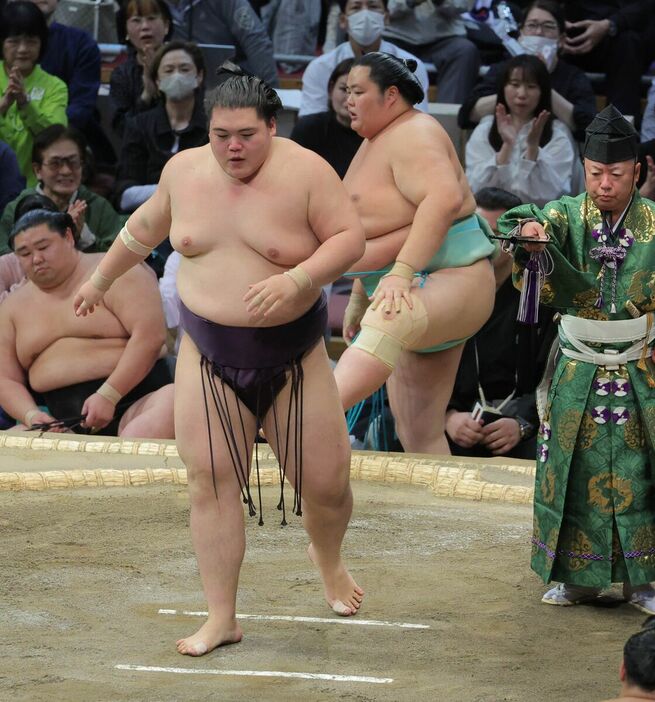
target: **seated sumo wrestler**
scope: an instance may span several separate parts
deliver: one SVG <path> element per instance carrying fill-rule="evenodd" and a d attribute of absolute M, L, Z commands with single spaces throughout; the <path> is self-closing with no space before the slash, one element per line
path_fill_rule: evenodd
<path fill-rule="evenodd" d="M 98 264 L 103 254 L 84 254 L 76 248 L 75 226 L 67 213 L 53 212 L 44 201 L 22 215 L 11 232 L 10 242 L 28 282 L 5 299 L 0 308 L 0 404 L 8 414 L 27 427 L 55 424 L 46 428 L 56 431 L 96 432 L 109 435 L 158 438 L 173 438 L 173 388 L 162 354 L 165 332 L 161 303 L 155 278 L 143 265 L 133 269 L 121 285 L 110 292 L 94 315 L 79 319 L 73 312 L 73 293 Z M 48 412 L 41 411 L 37 405 L 47 405 Z"/>

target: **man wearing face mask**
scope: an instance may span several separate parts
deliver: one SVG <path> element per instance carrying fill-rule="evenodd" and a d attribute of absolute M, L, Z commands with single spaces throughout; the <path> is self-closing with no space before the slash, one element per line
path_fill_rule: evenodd
<path fill-rule="evenodd" d="M 202 85 L 204 70 L 203 56 L 198 46 L 190 42 L 174 41 L 163 46 L 154 57 L 151 69 L 151 76 L 163 98 L 155 107 L 135 115 L 126 122 L 117 175 L 116 198 L 122 211 L 131 212 L 149 197 L 154 191 L 165 163 L 178 151 L 207 144 L 206 119 L 202 102 Z"/>
<path fill-rule="evenodd" d="M 558 51 L 564 39 L 565 26 L 563 13 L 559 4 L 553 0 L 534 0 L 526 9 L 521 25 L 519 41 L 525 52 L 536 55 L 544 61 L 550 74 L 552 88 L 551 99 L 554 116 L 567 125 L 577 141 L 584 141 L 585 129 L 596 113 L 596 99 L 590 82 L 584 71 L 558 58 Z M 473 129 L 484 116 L 492 114 L 495 110 L 498 76 L 502 74 L 507 62 L 492 64 L 489 70 L 463 102 L 458 115 L 458 125 L 464 129 Z"/>
<path fill-rule="evenodd" d="M 427 97 L 429 84 L 427 72 L 422 62 L 413 54 L 381 38 L 387 19 L 387 0 L 338 0 L 341 9 L 340 26 L 348 33 L 348 41 L 340 44 L 334 49 L 318 57 L 309 63 L 303 75 L 303 84 L 299 117 L 326 111 L 328 103 L 328 82 L 332 72 L 340 62 L 347 59 L 357 57 L 370 52 L 384 52 L 399 58 L 416 60 L 418 64 L 415 74 L 425 92 L 424 100 L 415 106 L 425 112 L 429 109 Z"/>
<path fill-rule="evenodd" d="M 385 29 L 384 36 L 404 48 L 410 48 L 418 54 L 421 59 L 433 62 L 437 70 L 438 102 L 447 103 L 462 103 L 473 87 L 477 79 L 480 66 L 480 55 L 474 43 L 467 39 L 465 25 L 460 15 L 470 10 L 474 4 L 469 0 L 389 0 L 390 25 Z"/>

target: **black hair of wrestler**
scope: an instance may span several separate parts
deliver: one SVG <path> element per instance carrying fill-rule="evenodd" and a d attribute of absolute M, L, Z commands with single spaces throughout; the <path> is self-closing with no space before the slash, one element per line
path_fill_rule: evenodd
<path fill-rule="evenodd" d="M 409 105 L 414 105 L 423 101 L 424 97 L 424 91 L 414 74 L 418 64 L 414 59 L 402 59 L 383 52 L 370 52 L 354 60 L 353 67 L 361 66 L 370 68 L 370 80 L 376 84 L 382 93 L 392 86 L 396 86 L 401 95 Z"/>
<path fill-rule="evenodd" d="M 647 626 L 640 631 L 632 635 L 627 641 L 624 647 L 624 662 L 627 682 L 649 692 L 655 691 L 655 629 L 651 626 Z"/>
<path fill-rule="evenodd" d="M 205 111 L 210 120 L 214 108 L 235 109 L 241 109 L 254 108 L 259 118 L 265 120 L 269 125 L 282 107 L 282 103 L 276 91 L 261 79 L 245 71 L 231 61 L 226 61 L 217 69 L 216 74 L 219 82 L 205 97 Z"/>
<path fill-rule="evenodd" d="M 43 224 L 47 225 L 50 230 L 64 237 L 69 228 L 72 232 L 76 247 L 78 243 L 78 236 L 76 227 L 72 218 L 68 213 L 58 211 L 54 202 L 45 196 L 34 194 L 30 194 L 21 199 L 17 204 L 15 223 L 9 235 L 8 242 L 9 247 L 14 251 L 14 241 L 16 236 L 26 230 Z"/>

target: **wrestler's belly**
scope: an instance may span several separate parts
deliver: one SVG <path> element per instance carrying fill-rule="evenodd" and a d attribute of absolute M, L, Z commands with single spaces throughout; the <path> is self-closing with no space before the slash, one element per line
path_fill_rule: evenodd
<path fill-rule="evenodd" d="M 240 255 L 205 256 L 203 261 L 198 258 L 182 259 L 177 278 L 177 289 L 182 302 L 194 313 L 211 321 L 230 326 L 261 327 L 275 326 L 293 321 L 304 314 L 314 303 L 321 293 L 321 287 L 314 287 L 298 295 L 290 302 L 280 305 L 266 318 L 256 318 L 247 312 L 247 304 L 243 299 L 252 285 L 288 270 L 289 266 L 278 266 L 252 251 L 243 250 Z"/>
<path fill-rule="evenodd" d="M 57 340 L 42 352 L 32 364 L 28 372 L 29 384 L 36 392 L 45 392 L 77 383 L 108 377 L 116 366 L 127 343 L 127 339 L 117 338 L 102 339 L 72 338 L 68 337 Z"/>

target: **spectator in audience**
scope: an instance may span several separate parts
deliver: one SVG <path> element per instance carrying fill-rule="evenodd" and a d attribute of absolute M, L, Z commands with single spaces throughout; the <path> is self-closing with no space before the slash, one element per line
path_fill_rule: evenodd
<path fill-rule="evenodd" d="M 16 155 L 9 145 L 0 140 L 0 213 L 4 208 L 8 202 L 18 195 L 25 186 L 25 179 L 20 170 Z"/>
<path fill-rule="evenodd" d="M 85 187 L 82 182 L 86 145 L 83 135 L 73 127 L 65 127 L 61 125 L 52 125 L 44 130 L 34 139 L 32 165 L 38 181 L 36 187 L 27 189 L 16 199 L 8 204 L 0 220 L 0 253 L 9 252 L 8 238 L 15 221 L 16 204 L 28 194 L 38 193 L 46 196 L 55 203 L 57 210 L 70 213 L 78 233 L 78 248 L 87 252 L 106 251 L 125 222 L 126 217 L 118 214 L 107 200 Z"/>
<path fill-rule="evenodd" d="M 48 31 L 44 16 L 38 8 L 30 2 L 20 0 L 6 5 L 0 16 L 0 40 L 2 44 L 2 61 L 0 65 L 0 138 L 7 142 L 16 154 L 22 174 L 26 179 L 28 185 L 36 185 L 36 177 L 31 168 L 32 146 L 34 136 L 47 126 L 57 123 L 66 124 L 67 87 L 61 80 L 44 71 L 38 64 L 48 42 Z"/>
<path fill-rule="evenodd" d="M 371 52 L 383 52 L 402 59 L 410 59 L 417 62 L 416 77 L 423 88 L 424 96 L 422 100 L 416 107 L 425 112 L 429 109 L 427 96 L 429 84 L 427 72 L 424 65 L 417 57 L 392 43 L 382 39 L 382 32 L 387 19 L 387 0 L 338 0 L 341 9 L 340 26 L 348 32 L 348 41 L 341 43 L 334 49 L 316 58 L 309 63 L 304 73 L 299 117 L 325 111 L 325 106 L 328 82 L 332 71 L 342 60 L 356 58 Z"/>
<path fill-rule="evenodd" d="M 39 208 L 28 212 L 21 217 L 12 231 L 10 242 L 29 282 L 9 295 L 0 306 L 0 404 L 8 414 L 28 427 L 60 421 L 50 428 L 135 437 L 173 438 L 173 394 L 167 367 L 161 356 L 165 333 L 160 297 L 154 276 L 142 266 L 137 266 L 122 279 L 122 284 L 108 293 L 94 315 L 81 319 L 71 313 L 74 292 L 96 267 L 102 255 L 81 253 L 76 247 L 75 226 L 69 214 Z M 48 412 L 41 411 L 39 405 L 46 405 Z M 37 329 L 39 334 L 26 332 Z"/>
<path fill-rule="evenodd" d="M 484 117 L 472 134 L 466 146 L 466 174 L 473 191 L 486 186 L 496 186 L 512 192 L 524 201 L 536 203 L 540 206 L 565 194 L 570 194 L 574 164 L 576 158 L 570 134 L 561 122 L 552 118 L 549 74 L 543 62 L 534 56 L 521 55 L 509 60 L 499 78 L 495 114 Z"/>
<path fill-rule="evenodd" d="M 111 76 L 109 97 L 112 110 L 112 127 L 117 134 L 122 136 L 127 118 L 151 108 L 157 99 L 158 91 L 151 75 L 153 57 L 167 39 L 172 30 L 172 20 L 168 6 L 164 0 L 125 0 L 119 12 L 117 21 L 120 39 L 124 37 L 128 47 L 127 60 L 114 69 Z"/>
<path fill-rule="evenodd" d="M 655 79 L 653 79 L 650 87 L 648 93 L 641 126 L 641 141 L 644 142 L 655 139 Z"/>
<path fill-rule="evenodd" d="M 350 126 L 351 120 L 347 105 L 347 78 L 354 59 L 346 59 L 338 64 L 329 78 L 326 99 L 327 110 L 301 117 L 295 125 L 290 138 L 305 147 L 319 154 L 334 168 L 342 179 L 363 139 Z"/>
<path fill-rule="evenodd" d="M 70 123 L 79 129 L 83 129 L 94 116 L 100 80 L 101 57 L 98 45 L 89 33 L 75 27 L 67 26 L 53 20 L 53 16 L 58 4 L 58 0 L 31 0 L 42 11 L 48 26 L 48 40 L 43 52 L 40 63 L 44 70 L 56 76 L 66 83 L 69 94 L 67 114 Z"/>
<path fill-rule="evenodd" d="M 640 97 L 641 91 L 641 75 L 645 69 L 650 47 L 645 46 L 648 28 L 655 8 L 652 0 L 573 0 L 563 4 L 566 21 L 566 36 L 563 46 L 563 51 L 569 61 L 586 71 L 605 73 L 605 91 L 608 101 L 624 114 L 633 116 L 635 123 L 639 124 L 641 113 Z"/>
<path fill-rule="evenodd" d="M 174 29 L 173 38 L 203 44 L 207 43 L 232 45 L 236 47 L 235 62 L 273 87 L 279 84 L 273 52 L 273 44 L 256 12 L 247 0 L 168 0 L 173 19 Z"/>
<path fill-rule="evenodd" d="M 639 149 L 640 175 L 637 183 L 641 196 L 655 201 L 655 139 L 641 143 Z"/>
<path fill-rule="evenodd" d="M 68 91 L 67 117 L 70 123 L 83 132 L 97 161 L 104 164 L 113 164 L 115 160 L 113 149 L 101 127 L 99 113 L 96 106 L 101 76 L 101 58 L 99 48 L 92 36 L 84 30 L 54 21 L 54 15 L 59 0 L 32 0 L 44 14 L 48 27 L 48 41 L 41 59 L 41 66 L 47 72 L 59 78 L 67 85 Z"/>
<path fill-rule="evenodd" d="M 646 700 L 655 700 L 655 621 L 652 615 L 644 624 L 642 630 L 632 635 L 627 641 L 624 647 L 622 660 L 619 671 L 619 675 L 622 685 L 619 697 L 605 702 L 642 702 Z"/>
<path fill-rule="evenodd" d="M 460 15 L 469 10 L 472 4 L 469 0 L 388 0 L 390 22 L 383 35 L 402 48 L 413 51 L 424 61 L 432 61 L 437 70 L 438 102 L 447 103 L 461 103 L 469 94 L 477 80 L 480 66 L 480 56 L 476 45 L 466 37 L 466 28 Z"/>
<path fill-rule="evenodd" d="M 596 113 L 596 100 L 590 80 L 582 70 L 561 59 L 559 55 L 565 36 L 564 16 L 560 4 L 553 0 L 537 0 L 528 5 L 520 29 L 519 42 L 527 53 L 535 54 L 544 60 L 551 77 L 551 99 L 554 116 L 565 124 L 571 130 L 578 141 L 584 140 L 584 130 Z M 458 115 L 458 125 L 464 129 L 473 129 L 484 116 L 493 114 L 495 108 L 498 77 L 507 65 L 506 61 L 490 65 L 489 70 L 463 102 Z"/>
<path fill-rule="evenodd" d="M 177 152 L 206 144 L 208 140 L 207 123 L 202 102 L 203 93 L 204 63 L 202 53 L 196 45 L 190 42 L 174 41 L 162 46 L 154 58 L 151 69 L 151 78 L 165 99 L 146 111 L 135 115 L 127 121 L 120 155 L 117 179 L 117 192 L 121 210 L 131 212 L 148 199 L 155 189 L 165 163 Z"/>
<path fill-rule="evenodd" d="M 495 305 L 490 319 L 465 345 L 446 416 L 446 433 L 451 451 L 454 455 L 487 457 L 500 455 L 533 460 L 536 453 L 536 432 L 538 425 L 535 393 L 554 334 L 553 314 L 544 308 L 540 310 L 538 327 L 517 323 L 520 296 L 511 281 L 512 256 L 501 251 L 493 262 L 496 281 Z M 506 211 L 522 203 L 517 196 L 499 188 L 487 187 L 476 193 L 477 210 L 497 232 L 497 219 Z M 477 402 L 480 406 L 481 416 L 473 412 Z"/>
<path fill-rule="evenodd" d="M 262 6 L 260 14 L 263 22 L 272 40 L 275 54 L 300 55 L 312 55 L 316 52 L 321 14 L 321 0 L 272 0 Z M 285 60 L 280 66 L 285 73 L 292 73 L 303 66 Z"/>

